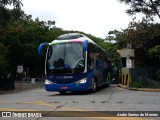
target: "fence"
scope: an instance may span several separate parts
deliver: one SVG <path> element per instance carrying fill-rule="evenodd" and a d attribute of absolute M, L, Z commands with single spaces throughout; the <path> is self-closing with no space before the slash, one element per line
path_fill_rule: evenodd
<path fill-rule="evenodd" d="M 157 73 L 158 68 L 131 68 L 130 71 L 130 78 L 131 76 L 130 80 L 131 78 L 130 86 L 143 87 L 153 87 L 160 88 L 160 82 L 159 82 L 155 80 L 159 80 L 158 79 L 156 75 L 156 71 Z"/>
<path fill-rule="evenodd" d="M 39 88 L 43 88 L 44 86 L 44 81 L 33 81 L 35 82 L 29 81 L 15 81 L 14 84 L 15 90 L 19 90 L 20 88 L 20 90 L 24 89 L 28 89 Z"/>
<path fill-rule="evenodd" d="M 0 78 L 0 90 L 10 90 L 14 89 L 14 81 L 12 79 L 6 78 Z"/>

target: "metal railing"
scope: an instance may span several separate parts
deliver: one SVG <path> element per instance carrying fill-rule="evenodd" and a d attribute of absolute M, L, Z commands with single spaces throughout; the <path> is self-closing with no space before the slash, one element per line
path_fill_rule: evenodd
<path fill-rule="evenodd" d="M 130 70 L 129 77 L 131 77 L 127 79 L 130 79 L 128 84 L 130 85 L 128 86 L 132 86 L 136 85 L 138 87 L 151 87 L 160 88 L 160 83 L 156 80 L 158 80 L 158 78 L 156 74 L 156 73 L 158 69 L 159 68 L 150 67 L 146 67 L 148 68 L 131 68 Z"/>

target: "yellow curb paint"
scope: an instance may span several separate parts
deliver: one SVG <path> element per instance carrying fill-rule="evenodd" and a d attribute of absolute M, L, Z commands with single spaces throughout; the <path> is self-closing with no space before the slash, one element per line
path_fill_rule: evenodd
<path fill-rule="evenodd" d="M 32 104 L 44 106 L 51 106 L 51 104 L 49 104 L 40 100 L 36 100 L 38 101 L 28 102 L 20 102 L 23 104 Z M 52 108 L 54 106 L 55 107 L 57 106 L 53 104 L 52 103 Z"/>

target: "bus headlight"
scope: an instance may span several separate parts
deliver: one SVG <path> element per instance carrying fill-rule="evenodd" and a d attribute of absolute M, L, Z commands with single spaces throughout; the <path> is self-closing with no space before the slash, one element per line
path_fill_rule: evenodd
<path fill-rule="evenodd" d="M 45 79 L 45 84 L 50 85 L 48 84 L 52 84 L 54 83 L 49 80 Z"/>
<path fill-rule="evenodd" d="M 79 80 L 78 82 L 82 84 L 86 83 L 87 82 L 86 78 Z"/>

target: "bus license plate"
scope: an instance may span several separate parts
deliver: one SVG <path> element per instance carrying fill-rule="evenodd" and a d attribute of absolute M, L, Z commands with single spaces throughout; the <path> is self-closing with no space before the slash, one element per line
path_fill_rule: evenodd
<path fill-rule="evenodd" d="M 61 89 L 66 90 L 67 88 L 67 86 L 63 86 L 62 88 L 61 86 Z"/>

